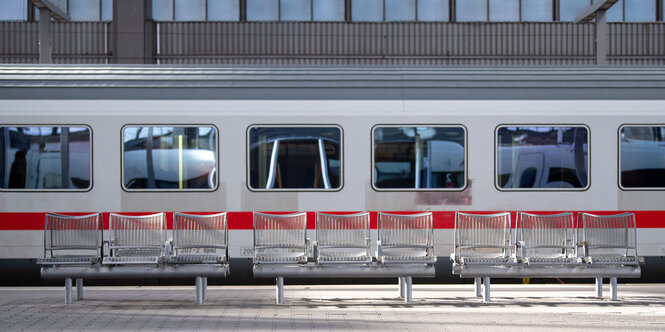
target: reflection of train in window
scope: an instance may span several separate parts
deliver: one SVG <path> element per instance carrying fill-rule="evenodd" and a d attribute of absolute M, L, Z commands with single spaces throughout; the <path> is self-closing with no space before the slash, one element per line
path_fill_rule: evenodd
<path fill-rule="evenodd" d="M 91 160 L 90 155 L 91 137 L 89 128 L 80 126 L 58 127 L 35 126 L 33 127 L 0 127 L 0 149 L 3 153 L 4 162 L 0 164 L 0 185 L 2 189 L 53 190 L 88 190 L 91 185 Z"/>
<path fill-rule="evenodd" d="M 250 128 L 248 133 L 249 155 L 249 181 L 251 189 L 339 189 L 341 185 L 341 129 L 337 127 L 309 127 L 305 126 L 293 127 L 255 126 Z"/>
<path fill-rule="evenodd" d="M 210 126 L 162 126 L 158 127 L 126 126 L 123 130 L 123 184 L 126 189 L 216 189 L 216 154 L 217 138 L 216 130 Z"/>
<path fill-rule="evenodd" d="M 625 189 L 644 188 L 665 188 L 665 127 L 627 125 L 620 128 L 620 186 Z"/>
<path fill-rule="evenodd" d="M 502 126 L 497 129 L 497 184 L 500 189 L 526 189 L 530 188 L 551 189 L 583 189 L 588 187 L 588 131 L 586 127 L 580 126 L 553 127 L 549 126 Z"/>

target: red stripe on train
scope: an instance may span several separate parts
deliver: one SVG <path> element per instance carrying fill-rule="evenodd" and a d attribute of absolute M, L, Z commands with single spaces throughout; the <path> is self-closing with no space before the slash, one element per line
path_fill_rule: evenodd
<path fill-rule="evenodd" d="M 21 212 L 0 212 L 0 230 L 43 230 L 44 226 L 44 217 L 45 213 Z M 665 211 L 634 211 L 638 228 L 665 228 Z M 252 212 L 228 212 L 229 229 L 244 230 L 251 230 L 253 226 Z M 435 229 L 450 229 L 454 228 L 454 211 L 433 211 L 433 220 Z M 308 212 L 308 229 L 315 229 L 315 212 Z M 371 228 L 377 228 L 377 212 L 370 212 Z M 108 229 L 109 212 L 103 213 L 104 223 L 104 228 Z M 599 214 L 608 214 L 619 213 L 616 211 L 589 211 L 590 213 Z M 167 213 L 167 225 L 170 230 L 172 227 L 172 213 Z M 133 215 L 151 214 L 148 212 L 123 212 L 120 214 Z M 559 213 L 556 211 L 527 211 L 534 213 Z M 474 211 L 474 213 L 491 213 L 497 211 Z M 401 211 L 393 213 L 400 214 L 407 214 L 415 212 L 407 212 Z M 516 212 L 512 211 L 512 218 L 514 224 Z M 64 214 L 79 215 L 87 213 L 70 213 L 68 212 Z M 187 212 L 197 214 L 204 214 L 208 212 Z M 354 213 L 350 212 L 330 212 L 339 214 L 348 213 Z M 577 216 L 577 212 L 575 212 L 575 219 Z"/>

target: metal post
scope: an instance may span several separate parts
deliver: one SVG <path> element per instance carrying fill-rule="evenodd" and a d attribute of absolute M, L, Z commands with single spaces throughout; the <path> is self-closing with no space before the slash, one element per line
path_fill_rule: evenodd
<path fill-rule="evenodd" d="M 596 287 L 596 297 L 601 298 L 603 297 L 602 292 L 603 294 L 603 288 L 602 290 L 603 284 L 603 282 L 602 277 L 598 277 L 597 276 L 595 285 Z"/>
<path fill-rule="evenodd" d="M 404 277 L 405 282 L 406 286 L 405 293 L 406 291 L 405 298 L 405 303 L 409 303 L 408 304 L 412 303 L 412 277 L 408 276 L 410 277 Z"/>
<path fill-rule="evenodd" d="M 39 63 L 44 64 L 52 64 L 52 44 L 50 14 L 50 10 L 47 8 L 40 8 L 39 36 Z"/>
<path fill-rule="evenodd" d="M 609 47 L 609 28 L 606 21 L 606 10 L 600 9 L 596 11 L 595 17 L 596 21 L 595 23 L 596 51 L 596 65 L 605 65 L 608 63 L 607 59 L 607 55 Z"/>
<path fill-rule="evenodd" d="M 195 278 L 196 292 L 196 304 L 202 304 L 203 296 L 203 282 L 202 277 L 198 276 Z"/>
<path fill-rule="evenodd" d="M 277 277 L 276 280 L 276 304 L 283 304 L 284 302 L 284 281 L 283 277 Z"/>
<path fill-rule="evenodd" d="M 483 302 L 490 302 L 490 277 L 484 277 L 483 280 L 484 293 L 483 298 Z"/>
<path fill-rule="evenodd" d="M 475 292 L 476 297 L 481 297 L 481 278 L 474 278 L 474 282 Z"/>
<path fill-rule="evenodd" d="M 399 291 L 399 298 L 404 298 L 405 296 L 405 282 L 404 277 L 398 277 Z"/>
<path fill-rule="evenodd" d="M 611 294 L 610 299 L 612 301 L 617 301 L 617 278 L 615 277 L 610 277 L 610 290 Z"/>
<path fill-rule="evenodd" d="M 76 281 L 77 296 L 76 297 L 77 300 L 82 300 L 83 298 L 83 279 L 81 278 L 77 278 Z"/>
<path fill-rule="evenodd" d="M 202 294 L 203 298 L 203 301 L 207 301 L 207 293 L 208 279 L 207 277 L 203 277 L 203 290 Z"/>
<path fill-rule="evenodd" d="M 65 293 L 66 291 L 65 298 L 65 304 L 71 304 L 72 302 L 72 279 L 70 278 L 65 278 Z"/>

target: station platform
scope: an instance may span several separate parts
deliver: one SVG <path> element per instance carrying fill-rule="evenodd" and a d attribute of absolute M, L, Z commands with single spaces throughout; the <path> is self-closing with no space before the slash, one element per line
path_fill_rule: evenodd
<path fill-rule="evenodd" d="M 483 303 L 481 298 L 474 297 L 473 285 L 413 285 L 413 304 L 405 304 L 399 297 L 398 285 L 285 285 L 285 305 L 275 305 L 275 286 L 208 286 L 208 301 L 199 306 L 194 303 L 194 286 L 148 286 L 84 287 L 84 299 L 69 305 L 64 305 L 64 287 L 0 287 L 0 331 L 91 331 L 95 330 L 188 331 L 460 331 L 491 331 L 516 330 L 531 331 L 576 330 L 593 331 L 624 330 L 665 331 L 665 284 L 619 284 L 619 301 L 609 302 L 609 287 L 605 287 L 605 299 L 596 298 L 594 284 L 535 284 L 525 285 L 492 284 L 492 303 Z"/>

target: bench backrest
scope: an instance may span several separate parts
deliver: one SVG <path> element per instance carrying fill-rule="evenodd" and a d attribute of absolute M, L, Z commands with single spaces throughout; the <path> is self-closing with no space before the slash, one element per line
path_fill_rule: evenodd
<path fill-rule="evenodd" d="M 205 249 L 212 249 L 211 252 L 217 252 L 217 249 L 222 249 L 224 256 L 227 247 L 228 239 L 228 231 L 227 216 L 226 212 L 206 215 L 197 215 L 175 212 L 173 222 L 173 248 L 176 255 L 184 251 L 198 251 L 199 254 L 209 252 Z M 204 251 L 200 252 L 202 248 Z"/>
<path fill-rule="evenodd" d="M 369 256 L 370 244 L 370 216 L 368 212 L 343 215 L 316 212 L 316 238 L 320 255 L 328 255 L 343 256 L 347 255 L 352 256 L 364 255 Z"/>
<path fill-rule="evenodd" d="M 637 257 L 636 223 L 634 213 L 625 213 L 610 215 L 595 215 L 587 213 L 579 213 L 578 218 L 578 225 L 579 241 L 585 244 L 591 255 L 600 256 L 632 256 Z"/>
<path fill-rule="evenodd" d="M 383 254 L 387 256 L 397 256 L 401 257 L 420 256 L 433 256 L 433 224 L 431 212 L 405 215 L 379 212 L 378 225 L 378 238 L 381 243 Z"/>
<path fill-rule="evenodd" d="M 269 256 L 277 260 L 281 258 L 288 260 L 289 258 L 306 256 L 307 247 L 306 238 L 306 212 L 287 214 L 270 214 L 254 212 L 253 220 L 254 222 L 254 255 L 255 261 L 260 261 L 262 257 Z"/>
<path fill-rule="evenodd" d="M 91 255 L 101 255 L 102 237 L 102 217 L 101 213 L 96 213 L 78 216 L 71 216 L 52 213 L 45 214 L 44 239 L 44 257 L 46 258 L 48 251 L 53 258 L 54 256 L 54 251 L 66 250 L 69 254 L 73 251 L 84 251 Z"/>
<path fill-rule="evenodd" d="M 158 213 L 150 215 L 132 216 L 111 213 L 109 223 L 111 235 L 111 240 L 110 247 L 113 256 L 151 256 L 160 255 L 165 243 L 166 217 L 164 213 Z"/>
<path fill-rule="evenodd" d="M 557 214 L 534 214 L 522 212 L 518 212 L 516 224 L 515 243 L 522 240 L 525 244 L 527 257 L 553 258 L 558 257 L 571 257 L 575 255 L 575 248 L 576 244 L 573 214 L 569 212 Z"/>
<path fill-rule="evenodd" d="M 510 255 L 510 228 L 511 224 L 509 212 L 498 213 L 494 214 L 476 214 L 456 212 L 455 218 L 454 239 L 454 254 L 457 260 L 461 257 L 487 258 L 506 257 Z"/>

